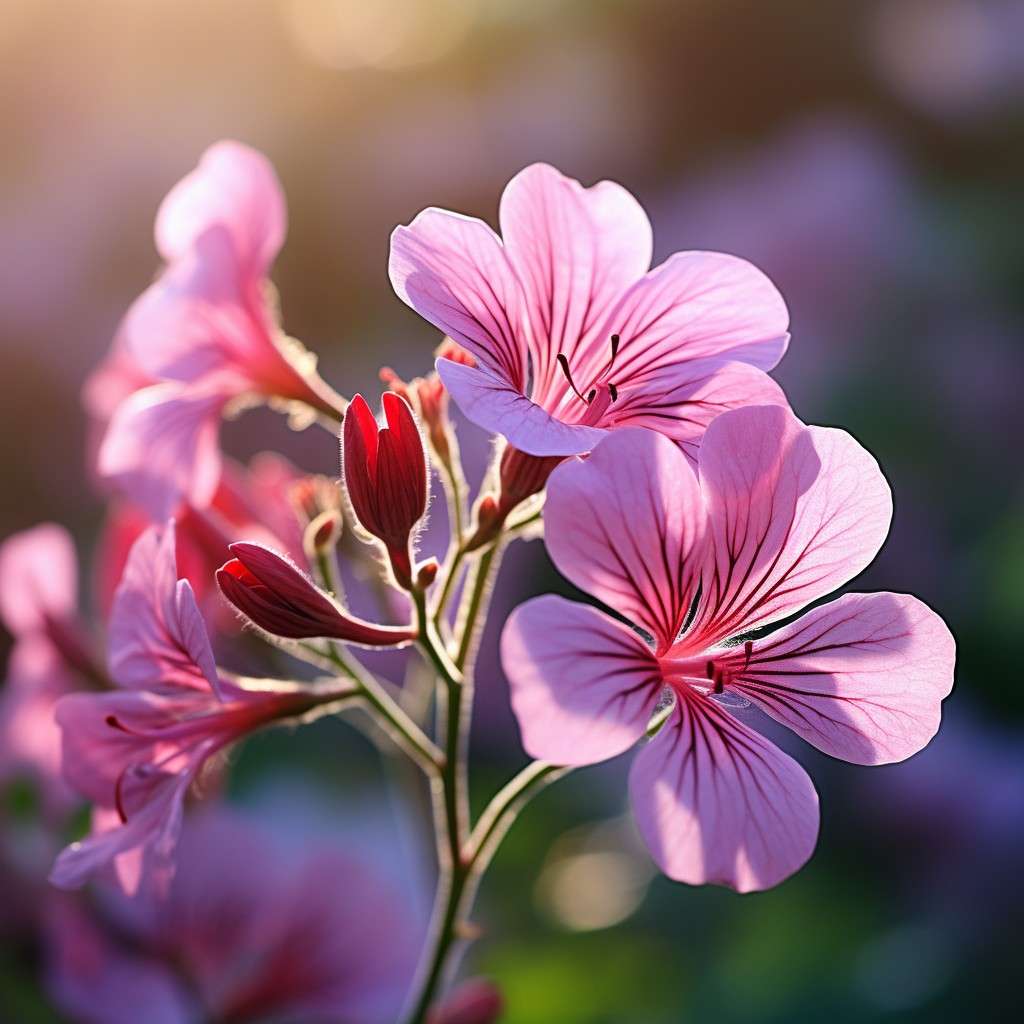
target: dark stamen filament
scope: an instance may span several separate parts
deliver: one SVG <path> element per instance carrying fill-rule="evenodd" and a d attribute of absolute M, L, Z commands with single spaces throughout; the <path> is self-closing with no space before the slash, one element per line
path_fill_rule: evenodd
<path fill-rule="evenodd" d="M 569 384 L 573 391 L 581 401 L 587 402 L 587 399 L 583 396 L 574 383 L 569 366 L 567 357 L 562 353 L 558 353 L 556 357 L 558 363 Z"/>

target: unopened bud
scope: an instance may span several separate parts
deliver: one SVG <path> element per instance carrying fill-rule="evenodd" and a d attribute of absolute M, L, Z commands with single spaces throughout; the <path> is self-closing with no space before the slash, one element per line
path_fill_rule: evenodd
<path fill-rule="evenodd" d="M 337 544 L 341 534 L 343 520 L 340 511 L 334 510 L 329 510 L 321 513 L 312 520 L 305 529 L 303 537 L 303 546 L 307 556 L 312 559 L 323 553 L 333 551 Z"/>
<path fill-rule="evenodd" d="M 502 512 L 497 499 L 492 495 L 485 495 L 478 501 L 476 509 L 476 529 L 465 545 L 466 552 L 473 551 L 487 544 L 498 536 L 507 513 Z"/>
<path fill-rule="evenodd" d="M 425 590 L 431 586 L 435 580 L 439 569 L 439 565 L 436 558 L 431 558 L 420 565 L 417 570 L 416 583 L 417 590 Z"/>
<path fill-rule="evenodd" d="M 217 570 L 217 581 L 225 598 L 256 625 L 272 635 L 292 639 L 329 638 L 374 647 L 399 645 L 415 638 L 415 632 L 407 628 L 378 625 L 363 621 L 343 611 L 300 570 L 285 557 L 260 544 L 240 541 L 228 547 L 234 557 Z"/>
<path fill-rule="evenodd" d="M 342 463 L 346 487 L 355 514 L 360 524 L 367 532 L 383 541 L 390 548 L 401 548 L 407 545 L 411 531 L 425 514 L 427 501 L 427 470 L 422 441 L 412 410 L 406 400 L 392 393 L 385 393 L 382 402 L 387 425 L 380 427 L 362 396 L 356 394 L 348 408 L 344 421 Z"/>

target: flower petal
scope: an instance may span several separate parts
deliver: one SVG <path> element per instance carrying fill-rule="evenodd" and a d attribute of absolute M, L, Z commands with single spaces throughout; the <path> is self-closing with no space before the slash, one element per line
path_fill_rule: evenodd
<path fill-rule="evenodd" d="M 150 527 L 134 544 L 113 602 L 109 630 L 109 666 L 111 674 L 119 685 L 132 688 L 180 686 L 212 692 L 220 697 L 220 683 L 205 625 L 188 581 L 178 578 L 174 525 L 164 528 Z"/>
<path fill-rule="evenodd" d="M 467 418 L 484 430 L 505 436 L 514 447 L 529 454 L 540 456 L 578 454 L 589 450 L 607 433 L 603 429 L 567 424 L 555 418 L 500 377 L 486 370 L 474 368 L 439 358 L 436 363 L 437 370 L 451 396 Z"/>
<path fill-rule="evenodd" d="M 893 508 L 889 486 L 872 456 L 843 430 L 804 426 L 786 408 L 764 406 L 732 410 L 713 421 L 705 434 L 699 454 L 701 485 L 707 505 L 713 544 L 702 579 L 702 603 L 692 630 L 695 642 L 715 643 L 786 616 L 848 582 L 871 562 L 888 533 Z"/>
<path fill-rule="evenodd" d="M 122 887 L 128 895 L 134 895 L 144 880 L 156 893 L 166 893 L 174 872 L 173 850 L 180 832 L 185 795 L 194 778 L 190 772 L 178 775 L 164 774 L 151 784 L 151 798 L 126 822 L 105 831 L 95 832 L 82 840 L 71 844 L 59 854 L 49 875 L 49 881 L 60 889 L 75 889 L 81 887 L 94 875 L 109 866 L 115 866 Z M 141 870 L 124 870 L 119 862 L 126 860 L 134 867 L 139 861 L 141 856 Z"/>
<path fill-rule="evenodd" d="M 77 612 L 77 560 L 72 540 L 66 529 L 54 523 L 45 523 L 12 535 L 0 545 L 0 617 L 9 631 L 16 636 L 44 630 L 47 619 L 70 619 Z"/>
<path fill-rule="evenodd" d="M 214 225 L 198 239 L 194 248 L 170 267 L 135 301 L 122 324 L 130 354 L 143 370 L 154 377 L 189 382 L 217 373 L 218 383 L 233 393 L 241 393 L 272 373 L 264 370 L 264 364 L 282 362 L 268 334 L 268 322 L 259 297 L 260 279 L 246 277 L 228 230 Z M 256 298 L 256 308 L 249 302 L 250 294 Z"/>
<path fill-rule="evenodd" d="M 903 760 L 923 748 L 939 729 L 942 699 L 952 690 L 956 643 L 942 619 L 918 599 L 901 593 L 847 594 L 836 601 L 809 611 L 798 620 L 753 645 L 749 661 L 738 651 L 722 663 L 741 672 L 729 686 L 758 704 L 768 714 L 826 753 L 857 764 L 881 764 Z"/>
<path fill-rule="evenodd" d="M 200 508 L 208 505 L 216 490 L 221 468 L 218 434 L 221 414 L 228 397 L 218 390 L 192 388 L 169 382 L 141 389 L 117 407 L 100 448 L 98 462 L 101 476 L 113 482 L 123 494 L 145 509 L 152 519 L 162 521 L 172 515 L 182 500 Z"/>
<path fill-rule="evenodd" d="M 258 151 L 234 141 L 221 141 L 206 150 L 196 168 L 171 189 L 158 210 L 155 228 L 156 244 L 163 258 L 170 263 L 182 258 L 210 228 L 224 228 L 230 236 L 239 261 L 253 275 L 264 277 L 282 245 L 286 230 L 285 202 L 279 181 L 270 162 Z"/>
<path fill-rule="evenodd" d="M 528 373 L 528 349 L 520 335 L 523 301 L 521 289 L 510 266 L 499 238 L 483 221 L 430 207 L 419 214 L 408 226 L 398 226 L 392 234 L 389 273 L 396 294 L 423 317 L 464 347 L 518 391 L 525 391 Z"/>
<path fill-rule="evenodd" d="M 612 379 L 621 387 L 661 368 L 688 359 L 718 358 L 748 363 L 766 371 L 775 367 L 787 348 L 789 315 L 784 300 L 769 279 L 750 263 L 736 257 L 714 252 L 686 252 L 675 254 L 633 286 L 610 315 L 602 333 L 619 333 L 621 344 Z M 587 368 L 580 375 L 587 380 Z"/>
<path fill-rule="evenodd" d="M 549 165 L 535 164 L 521 171 L 508 184 L 501 199 L 500 223 L 509 261 L 524 288 L 530 330 L 534 400 L 543 405 L 553 390 L 560 396 L 566 384 L 555 358 L 562 352 L 573 367 L 590 346 L 599 348 L 607 359 L 610 338 L 598 336 L 615 302 L 649 269 L 652 252 L 652 230 L 642 206 L 624 187 L 606 180 L 588 189 Z"/>
<path fill-rule="evenodd" d="M 603 422 L 607 425 L 644 427 L 662 433 L 679 443 L 694 465 L 705 430 L 714 418 L 728 410 L 749 405 L 787 405 L 786 397 L 774 380 L 761 370 L 743 362 L 724 362 L 718 359 L 685 360 L 645 375 L 643 382 L 620 389 L 618 399 L 610 408 Z"/>
<path fill-rule="evenodd" d="M 819 822 L 817 795 L 807 774 L 795 761 L 708 698 L 686 695 L 656 737 L 637 756 L 630 774 L 631 799 L 640 832 L 657 863 L 668 877 L 690 884 L 718 883 L 742 892 L 765 889 L 778 884 L 804 864 L 814 850 Z"/>
<path fill-rule="evenodd" d="M 512 706 L 520 726 L 524 747 L 530 756 L 564 765 L 585 765 L 611 758 L 627 750 L 642 736 L 662 689 L 661 673 L 649 647 L 633 631 L 594 608 L 548 594 L 524 603 L 513 612 L 504 629 L 501 646 L 502 663 L 510 684 Z"/>
<path fill-rule="evenodd" d="M 612 433 L 598 445 L 586 460 L 574 460 L 561 464 L 550 477 L 544 514 L 546 546 L 558 569 L 574 583 L 650 633 L 661 651 L 673 643 L 691 607 L 703 557 L 706 529 L 703 502 L 695 474 L 680 449 L 664 436 L 647 430 L 627 429 Z"/>

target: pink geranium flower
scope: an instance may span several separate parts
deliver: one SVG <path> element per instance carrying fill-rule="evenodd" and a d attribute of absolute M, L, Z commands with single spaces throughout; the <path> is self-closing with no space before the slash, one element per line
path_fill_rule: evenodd
<path fill-rule="evenodd" d="M 57 860 L 50 878 L 59 887 L 77 887 L 98 870 L 112 863 L 125 890 L 136 891 L 144 874 L 156 887 L 165 888 L 174 870 L 173 852 L 180 830 L 185 796 L 208 759 L 234 742 L 271 722 L 305 713 L 330 698 L 307 687 L 265 683 L 259 689 L 224 677 L 217 670 L 204 624 L 188 581 L 178 577 L 173 523 L 164 529 L 150 528 L 134 545 L 113 607 L 109 629 L 109 665 L 112 678 L 121 689 L 112 692 L 70 694 L 59 701 L 55 715 L 62 731 L 63 773 L 68 784 L 95 803 L 100 812 L 91 836 L 68 847 Z"/>
<path fill-rule="evenodd" d="M 501 239 L 482 221 L 431 207 L 393 233 L 389 273 L 395 290 L 404 301 L 478 359 L 477 367 L 440 359 L 437 369 L 460 409 L 480 427 L 504 435 L 515 448 L 535 456 L 565 456 L 588 451 L 612 428 L 641 425 L 660 431 L 693 452 L 706 425 L 721 411 L 744 404 L 785 404 L 781 390 L 765 373 L 777 364 L 788 344 L 788 313 L 780 294 L 763 274 L 741 258 L 710 252 L 678 253 L 651 271 L 652 229 L 640 204 L 624 188 L 607 180 L 589 189 L 540 163 L 525 169 L 508 183 L 500 205 Z"/>
<path fill-rule="evenodd" d="M 109 424 L 98 454 L 99 472 L 160 521 L 170 516 L 183 498 L 195 507 L 205 507 L 213 497 L 220 475 L 219 424 L 226 405 L 252 396 L 298 402 L 337 419 L 344 404 L 315 374 L 312 357 L 282 332 L 267 274 L 284 240 L 286 225 L 284 198 L 274 171 L 264 156 L 238 143 L 220 142 L 204 154 L 198 167 L 171 190 L 158 211 L 155 232 L 157 248 L 167 264 L 159 278 L 136 302 L 125 319 L 106 371 L 92 382 L 87 396 L 92 406 L 109 414 Z M 149 381 L 109 408 L 119 389 Z"/>
<path fill-rule="evenodd" d="M 0 778 L 27 773 L 38 783 L 48 809 L 56 812 L 67 807 L 73 798 L 59 776 L 60 736 L 52 715 L 58 699 L 84 683 L 94 685 L 101 683 L 104 673 L 96 663 L 91 644 L 77 611 L 77 564 L 73 543 L 66 530 L 56 524 L 43 524 L 9 537 L 0 547 L 0 619 L 14 638 L 5 684 L 0 692 Z"/>
<path fill-rule="evenodd" d="M 668 440 L 648 431 L 625 431 L 601 443 L 587 460 L 562 464 L 550 479 L 545 516 L 546 545 L 557 566 L 573 583 L 620 613 L 644 634 L 594 608 L 549 595 L 529 601 L 513 614 L 503 634 L 502 654 L 525 747 L 532 756 L 562 764 L 585 765 L 621 754 L 640 739 L 667 689 L 674 701 L 668 719 L 634 761 L 629 788 L 641 833 L 665 874 L 691 884 L 714 882 L 745 891 L 773 886 L 801 866 L 813 851 L 818 829 L 817 795 L 803 768 L 733 714 L 736 705 L 753 704 L 824 752 L 858 764 L 899 762 L 922 748 L 938 730 L 941 702 L 952 686 L 955 643 L 941 619 L 913 596 L 889 593 L 851 594 L 805 611 L 798 619 L 763 636 L 761 628 L 780 622 L 846 583 L 868 565 L 887 536 L 892 510 L 889 488 L 873 458 L 844 431 L 805 426 L 780 407 L 754 407 L 725 413 L 705 433 L 697 472 Z"/>
<path fill-rule="evenodd" d="M 191 1024 L 199 1020 L 245 1022 L 393 1024 L 415 968 L 418 924 L 374 871 L 334 843 L 320 838 L 291 847 L 274 841 L 267 829 L 219 806 L 199 812 L 184 828 L 178 857 L 179 868 L 165 899 L 142 898 L 125 907 L 113 894 L 102 893 L 103 914 L 91 914 L 66 898 L 52 904 L 47 931 L 48 988 L 62 1009 L 76 1019 L 115 1024 L 158 1021 L 162 1024 Z"/>

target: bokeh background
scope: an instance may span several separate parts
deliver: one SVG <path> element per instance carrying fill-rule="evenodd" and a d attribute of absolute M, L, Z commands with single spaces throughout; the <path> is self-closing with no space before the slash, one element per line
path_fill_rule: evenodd
<path fill-rule="evenodd" d="M 1024 605 L 1024 255 L 1020 227 L 1024 213 L 1024 3 L 1019 0 L 397 0 L 94 0 L 78 3 L 6 0 L 0 6 L 0 380 L 0 536 L 48 518 L 68 525 L 88 562 L 104 513 L 90 480 L 80 391 L 125 311 L 158 267 L 150 230 L 159 199 L 215 139 L 233 137 L 266 151 L 279 171 L 290 205 L 289 240 L 274 272 L 288 330 L 320 354 L 322 374 L 343 393 L 373 388 L 382 363 L 410 375 L 427 369 L 436 334 L 392 296 L 385 271 L 389 231 L 431 204 L 495 219 L 499 189 L 523 165 L 543 159 L 587 183 L 609 176 L 631 187 L 652 214 L 658 258 L 687 247 L 727 250 L 752 259 L 776 281 L 791 306 L 794 341 L 777 374 L 804 420 L 845 426 L 878 456 L 896 493 L 892 538 L 856 588 L 912 590 L 944 614 L 959 639 L 958 681 L 938 739 L 906 765 L 875 769 L 851 767 L 798 747 L 823 796 L 819 851 L 807 868 L 773 892 L 742 897 L 713 888 L 694 890 L 657 878 L 631 830 L 625 798 L 625 759 L 569 778 L 547 792 L 522 816 L 485 883 L 477 916 L 484 930 L 466 966 L 498 979 L 508 997 L 507 1024 L 630 1024 L 1007 1020 L 1019 998 L 1020 928 L 1024 920 L 1024 686 L 1019 662 Z M 430 878 L 428 845 L 394 829 L 394 800 L 373 747 L 345 725 L 324 722 L 303 735 L 261 738 L 237 755 L 230 798 L 262 809 L 281 829 L 322 828 L 329 814 L 403 879 Z M 481 801 L 523 761 L 494 650 L 503 616 L 526 595 L 559 586 L 539 544 L 519 544 L 507 560 L 480 659 L 480 713 L 474 743 Z M 0 1021 L 60 1020 L 48 1006 L 30 933 L 6 927 L 0 957 Z M 322 433 L 292 434 L 273 414 L 256 412 L 227 427 L 225 445 L 238 456 L 278 446 L 308 469 L 336 474 L 334 442 Z M 313 793 L 305 826 L 274 810 L 282 785 Z M 466 423 L 459 430 L 470 464 L 482 469 L 487 443 Z"/>

